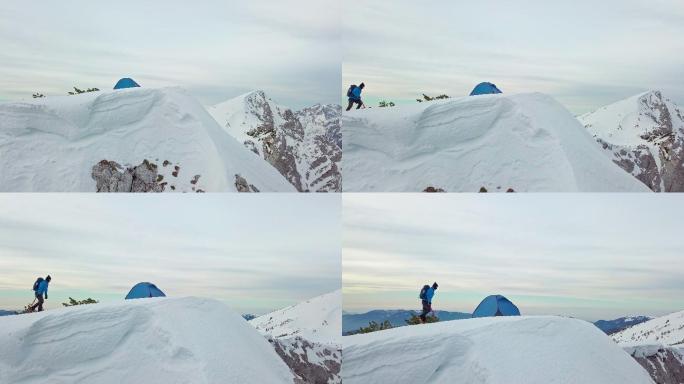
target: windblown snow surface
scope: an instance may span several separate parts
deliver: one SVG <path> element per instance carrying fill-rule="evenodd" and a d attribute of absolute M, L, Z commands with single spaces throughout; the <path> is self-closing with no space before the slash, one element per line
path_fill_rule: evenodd
<path fill-rule="evenodd" d="M 184 298 L 157 298 L 130 300 L 114 304 L 96 304 L 65 308 L 37 313 L 0 318 L 0 382 L 5 383 L 252 383 L 293 383 L 293 376 L 265 339 L 237 314 L 233 312 L 224 304 L 214 299 Z"/>
<path fill-rule="evenodd" d="M 0 191 L 67 191 L 128 190 L 132 179 L 142 179 L 143 190 L 190 192 L 207 191 L 294 191 L 293 187 L 272 167 L 226 133 L 194 98 L 181 88 L 136 88 L 130 89 L 41 98 L 28 101 L 0 103 Z M 99 165 L 98 173 L 106 173 L 105 177 L 122 173 L 118 179 L 96 182 L 93 168 Z M 134 172 L 133 167 L 142 165 L 153 172 Z M 127 168 L 129 177 L 127 184 L 124 180 Z"/>
<path fill-rule="evenodd" d="M 340 290 L 338 290 L 262 316 L 250 321 L 252 325 L 268 339 L 277 352 L 290 368 L 295 376 L 295 383 L 318 383 L 337 384 L 341 383 L 340 373 L 342 360 L 341 339 L 342 296 Z"/>
<path fill-rule="evenodd" d="M 679 384 L 684 383 L 684 311 L 680 311 L 635 325 L 612 335 L 613 340 L 617 343 L 646 369 L 657 383 L 664 384 Z"/>
<path fill-rule="evenodd" d="M 580 320 L 560 317 L 494 317 L 451 321 L 397 328 L 366 334 L 343 337 L 344 354 L 342 375 L 344 384 L 371 383 L 379 384 L 474 383 L 550 383 L 603 384 L 652 383 L 647 372 L 594 325 Z"/>
<path fill-rule="evenodd" d="M 511 189 L 517 192 L 540 191 L 572 192 L 577 191 L 650 191 L 645 186 L 627 174 L 603 154 L 601 148 L 578 121 L 561 105 L 549 96 L 535 93 L 512 95 L 486 95 L 420 103 L 414 105 L 356 110 L 344 113 L 342 122 L 344 146 L 342 170 L 345 192 L 380 191 L 419 192 L 431 187 L 449 192 L 477 192 L 483 187 L 490 192 L 503 192 Z"/>

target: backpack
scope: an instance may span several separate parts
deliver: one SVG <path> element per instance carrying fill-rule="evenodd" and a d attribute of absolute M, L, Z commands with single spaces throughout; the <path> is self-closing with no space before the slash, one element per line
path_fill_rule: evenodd
<path fill-rule="evenodd" d="M 347 97 L 353 97 L 353 91 L 357 86 L 355 84 L 351 84 L 347 92 Z"/>
<path fill-rule="evenodd" d="M 427 300 L 426 293 L 427 295 L 427 290 L 431 287 L 428 285 L 424 285 L 421 290 L 419 296 L 420 299 L 423 300 Z"/>
<path fill-rule="evenodd" d="M 34 292 L 37 291 L 39 286 L 44 280 L 42 277 L 40 277 L 34 282 L 33 286 L 33 290 Z"/>

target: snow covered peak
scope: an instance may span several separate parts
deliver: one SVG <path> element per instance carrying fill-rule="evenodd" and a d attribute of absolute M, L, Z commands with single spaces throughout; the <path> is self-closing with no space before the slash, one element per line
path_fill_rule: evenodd
<path fill-rule="evenodd" d="M 0 103 L 0 191 L 173 191 L 186 192 L 217 191 L 294 191 L 293 187 L 267 163 L 247 150 L 224 131 L 197 101 L 181 88 L 136 88 L 122 90 L 86 93 L 80 95 L 42 98 L 29 101 Z"/>
<path fill-rule="evenodd" d="M 92 383 L 96 384 L 135 383 L 292 383 L 294 376 L 265 339 L 239 316 L 218 300 L 190 298 L 155 298 L 124 301 L 112 304 L 93 304 L 0 318 L 0 382 L 5 383 Z"/>
<path fill-rule="evenodd" d="M 648 191 L 645 187 L 606 158 L 591 136 L 565 108 L 549 96 L 538 93 L 512 95 L 502 94 L 459 98 L 385 108 L 354 110 L 343 114 L 343 138 L 345 146 L 343 168 L 345 191 L 354 192 L 386 191 L 407 192 L 419 192 L 432 189 L 450 192 L 477 192 L 483 188 L 490 192 L 504 192 L 510 189 L 517 192 L 630 191 Z"/>
<path fill-rule="evenodd" d="M 600 144 L 608 157 L 626 171 L 655 191 L 679 192 L 684 190 L 684 111 L 659 91 L 655 90 L 636 95 L 601 108 L 593 112 L 580 116 L 579 119 Z"/>
<path fill-rule="evenodd" d="M 333 292 L 316 297 L 295 305 L 258 317 L 249 322 L 262 333 L 269 335 L 277 339 L 293 338 L 299 336 L 307 340 L 329 345 L 339 346 L 342 332 L 341 323 L 341 316 L 342 298 L 341 289 Z"/>
<path fill-rule="evenodd" d="M 323 105 L 319 104 L 297 112 L 273 102 L 263 91 L 253 91 L 227 101 L 208 107 L 208 111 L 221 126 L 248 149 L 264 159 L 276 169 L 299 191 L 341 191 L 341 182 L 338 164 L 341 158 L 341 140 L 339 124 L 341 106 Z"/>
<path fill-rule="evenodd" d="M 625 346 L 636 345 L 659 344 L 669 346 L 677 346 L 684 349 L 684 311 L 680 311 L 664 316 L 660 317 L 638 324 L 616 333 L 611 336 L 618 344 Z"/>
<path fill-rule="evenodd" d="M 676 131 L 684 129 L 684 116 L 678 106 L 664 97 L 660 91 L 652 90 L 617 102 L 581 116 L 579 118 L 593 135 L 616 145 L 637 145 L 645 142 L 656 143 L 661 142 Z"/>
<path fill-rule="evenodd" d="M 597 328 L 589 323 L 574 318 L 546 317 L 503 317 L 457 320 L 396 328 L 365 334 L 343 337 L 344 364 L 341 372 L 344 384 L 369 383 L 429 383 L 433 384 L 470 383 L 586 383 L 621 384 L 632 383 L 647 384 L 652 382 L 647 372 L 634 360 Z"/>

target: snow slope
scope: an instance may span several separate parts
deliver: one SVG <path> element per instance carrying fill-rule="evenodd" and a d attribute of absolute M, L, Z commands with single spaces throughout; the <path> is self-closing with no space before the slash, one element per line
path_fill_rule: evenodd
<path fill-rule="evenodd" d="M 270 335 L 276 338 L 288 338 L 296 336 L 300 336 L 307 340 L 329 345 L 341 345 L 342 323 L 342 300 L 341 289 L 333 292 L 316 297 L 306 301 L 256 318 L 249 322 L 262 333 Z"/>
<path fill-rule="evenodd" d="M 684 311 L 680 311 L 635 325 L 612 335 L 613 340 L 618 344 L 647 370 L 657 383 L 666 384 L 679 384 L 684 383 Z"/>
<path fill-rule="evenodd" d="M 158 298 L 130 300 L 114 304 L 96 304 L 65 308 L 37 313 L 0 318 L 0 383 L 256 383 L 293 383 L 293 376 L 266 340 L 239 316 L 217 300 L 189 298 Z"/>
<path fill-rule="evenodd" d="M 684 311 L 680 311 L 664 316 L 660 317 L 638 324 L 612 335 L 613 340 L 619 344 L 624 346 L 646 344 L 659 344 L 684 347 Z"/>
<path fill-rule="evenodd" d="M 413 105 L 355 110 L 343 114 L 344 157 L 342 167 L 345 191 L 408 191 L 419 192 L 431 187 L 449 192 L 477 192 L 482 186 L 491 192 L 512 189 L 517 192 L 532 191 L 649 191 L 643 185 L 628 175 L 607 158 L 591 136 L 565 108 L 549 96 L 536 93 L 512 95 L 486 95 L 420 103 Z"/>
<path fill-rule="evenodd" d="M 676 104 L 664 97 L 660 91 L 649 91 L 601 108 L 596 111 L 580 116 L 579 119 L 602 146 L 606 155 L 614 162 L 655 191 L 676 192 L 684 192 L 684 113 Z"/>
<path fill-rule="evenodd" d="M 209 112 L 224 129 L 246 147 L 271 164 L 300 191 L 328 192 L 341 190 L 341 178 L 338 164 L 341 160 L 342 152 L 340 134 L 340 123 L 341 105 L 317 105 L 297 111 L 277 104 L 267 97 L 261 90 L 248 93 L 207 108 Z"/>
<path fill-rule="evenodd" d="M 254 319 L 249 322 L 266 337 L 279 355 L 291 369 L 296 378 L 296 383 L 326 384 L 341 384 L 340 374 L 342 361 L 341 340 L 341 316 L 342 298 L 341 291 L 338 290 Z"/>
<path fill-rule="evenodd" d="M 281 191 L 294 191 L 291 185 L 271 166 L 249 151 L 224 131 L 198 102 L 181 88 L 135 88 L 130 89 L 41 98 L 29 101 L 0 103 L 0 191 L 94 191 L 98 190 L 135 191 L 234 191 L 238 190 Z"/>
<path fill-rule="evenodd" d="M 627 354 L 592 324 L 576 319 L 553 317 L 498 317 L 460 320 L 397 328 L 366 334 L 343 337 L 344 356 L 342 374 L 344 384 L 367 383 L 383 384 L 465 383 L 599 383 L 603 384 L 652 383 L 648 374 Z"/>

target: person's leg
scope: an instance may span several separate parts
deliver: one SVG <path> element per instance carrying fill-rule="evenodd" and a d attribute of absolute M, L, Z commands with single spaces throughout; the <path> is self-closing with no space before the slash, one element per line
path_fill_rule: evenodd
<path fill-rule="evenodd" d="M 354 101 L 350 99 L 348 102 L 348 107 L 347 105 L 346 111 L 349 111 L 352 107 L 354 103 Z"/>
<path fill-rule="evenodd" d="M 357 100 L 356 102 L 357 104 L 357 108 L 355 109 L 360 109 L 363 104 L 361 100 Z"/>
<path fill-rule="evenodd" d="M 426 322 L 426 316 L 429 312 L 429 306 L 427 302 L 426 301 L 422 301 L 422 312 L 420 316 L 421 321 L 424 323 Z"/>
<path fill-rule="evenodd" d="M 44 300 L 42 294 L 37 296 L 38 301 L 36 305 L 37 305 L 38 312 L 43 311 L 43 304 Z"/>

